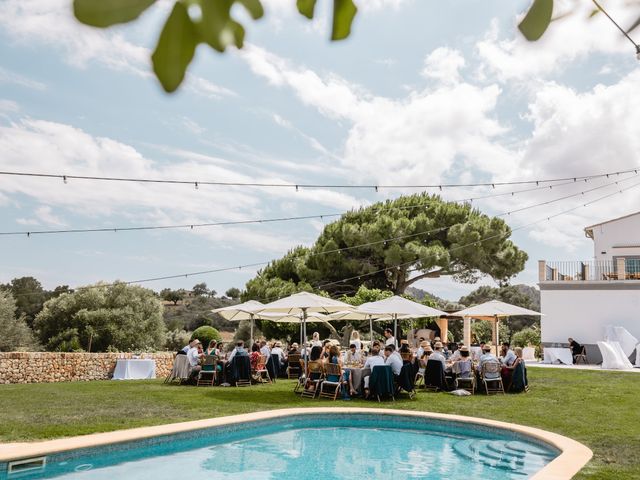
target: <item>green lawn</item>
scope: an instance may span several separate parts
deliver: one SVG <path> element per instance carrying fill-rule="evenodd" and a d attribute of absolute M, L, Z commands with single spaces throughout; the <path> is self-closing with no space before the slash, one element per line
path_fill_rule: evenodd
<path fill-rule="evenodd" d="M 529 368 L 531 391 L 521 395 L 457 397 L 442 393 L 419 393 L 414 401 L 405 396 L 398 401 L 381 403 L 358 400 L 350 401 L 302 400 L 292 393 L 293 381 L 280 380 L 275 384 L 248 388 L 186 387 L 164 385 L 161 380 L 145 381 L 70 383 L 19 385 L 0 385 L 0 442 L 25 441 L 83 434 L 281 408 L 308 406 L 357 406 L 393 408 L 458 414 L 489 418 L 538 427 L 571 437 L 589 446 L 594 452 L 594 458 L 576 478 L 617 479 L 640 479 L 640 409 L 637 402 L 640 397 L 640 374 Z"/>

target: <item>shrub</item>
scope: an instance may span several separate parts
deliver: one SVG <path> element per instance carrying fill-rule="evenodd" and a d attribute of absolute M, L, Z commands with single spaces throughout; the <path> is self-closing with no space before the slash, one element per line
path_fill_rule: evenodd
<path fill-rule="evenodd" d="M 511 343 L 515 346 L 521 347 L 525 347 L 530 345 L 538 347 L 541 342 L 541 337 L 540 330 L 535 327 L 527 327 L 512 335 Z"/>
<path fill-rule="evenodd" d="M 191 333 L 184 330 L 175 329 L 167 332 L 165 336 L 166 340 L 165 347 L 167 350 L 174 351 L 181 349 L 189 343 L 191 338 Z"/>
<path fill-rule="evenodd" d="M 191 336 L 191 340 L 196 339 L 200 340 L 205 348 L 206 348 L 211 340 L 221 341 L 221 337 L 218 331 L 214 328 L 210 326 L 201 326 L 194 331 Z"/>

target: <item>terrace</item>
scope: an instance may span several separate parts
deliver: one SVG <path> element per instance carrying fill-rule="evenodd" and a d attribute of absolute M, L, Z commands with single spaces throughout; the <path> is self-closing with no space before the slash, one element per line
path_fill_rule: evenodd
<path fill-rule="evenodd" d="M 622 281 L 640 281 L 640 257 L 629 258 L 625 257 L 618 257 L 612 260 L 570 261 L 553 261 L 549 262 L 544 260 L 539 260 L 539 283 L 560 282 L 599 282 Z"/>

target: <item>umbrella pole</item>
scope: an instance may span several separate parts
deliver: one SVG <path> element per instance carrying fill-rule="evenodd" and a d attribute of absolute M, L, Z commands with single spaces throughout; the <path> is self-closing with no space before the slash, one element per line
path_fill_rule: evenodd
<path fill-rule="evenodd" d="M 307 335 L 306 328 L 307 310 L 308 309 L 304 308 L 302 309 L 303 315 L 303 320 L 304 338 L 306 344 L 306 342 Z M 309 352 L 306 351 L 305 360 L 305 368 L 304 373 L 306 376 L 306 374 L 308 367 L 308 362 Z"/>
<path fill-rule="evenodd" d="M 250 327 L 250 342 L 252 346 L 254 342 L 254 313 L 250 314 L 250 320 L 251 322 Z"/>
<path fill-rule="evenodd" d="M 370 341 L 372 345 L 373 342 L 373 322 L 372 315 L 369 315 L 370 331 Z M 371 350 L 371 345 L 370 347 Z"/>
<path fill-rule="evenodd" d="M 394 337 L 395 343 L 396 349 L 398 345 L 397 330 L 397 314 L 394 314 Z"/>

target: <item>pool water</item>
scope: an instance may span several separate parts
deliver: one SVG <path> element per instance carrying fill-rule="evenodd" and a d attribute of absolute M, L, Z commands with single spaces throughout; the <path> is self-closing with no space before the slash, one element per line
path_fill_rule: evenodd
<path fill-rule="evenodd" d="M 468 478 L 523 479 L 539 470 L 560 453 L 550 447 L 510 431 L 471 426 L 467 424 L 388 415 L 341 414 L 292 417 L 185 433 L 142 441 L 50 455 L 43 470 L 6 476 L 6 465 L 0 464 L 0 478 L 110 479 L 128 479 L 225 478 L 231 475 L 237 479 L 295 478 L 299 480 L 323 478 L 331 479 L 354 478 L 448 479 L 463 476 Z"/>

